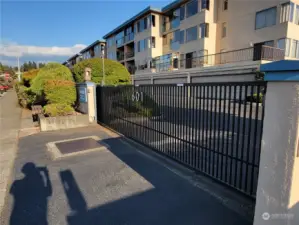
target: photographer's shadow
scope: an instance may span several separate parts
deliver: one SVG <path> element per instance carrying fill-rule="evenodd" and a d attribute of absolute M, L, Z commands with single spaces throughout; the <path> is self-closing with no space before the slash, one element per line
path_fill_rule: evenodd
<path fill-rule="evenodd" d="M 10 219 L 10 225 L 30 224 L 31 225 L 47 225 L 47 215 L 48 199 L 52 194 L 52 186 L 50 181 L 49 174 L 47 168 L 43 167 L 41 168 L 30 162 L 25 164 L 22 168 L 22 173 L 26 176 L 19 180 L 15 180 L 12 185 L 10 190 L 10 194 L 14 196 L 14 203 L 13 208 Z"/>

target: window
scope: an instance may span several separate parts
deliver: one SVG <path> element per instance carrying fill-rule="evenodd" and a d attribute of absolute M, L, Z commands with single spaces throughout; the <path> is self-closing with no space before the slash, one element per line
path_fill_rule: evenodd
<path fill-rule="evenodd" d="M 285 51 L 285 56 L 287 56 L 288 57 L 290 53 L 290 39 L 284 38 L 280 39 L 279 39 L 277 43 L 277 47 L 281 49 L 284 49 Z"/>
<path fill-rule="evenodd" d="M 228 10 L 228 0 L 224 0 L 223 3 L 223 10 Z"/>
<path fill-rule="evenodd" d="M 270 40 L 272 41 L 268 41 L 264 42 L 264 44 L 265 46 L 274 47 L 274 40 Z"/>
<path fill-rule="evenodd" d="M 222 25 L 222 38 L 226 37 L 227 27 L 227 25 L 225 21 Z"/>
<path fill-rule="evenodd" d="M 184 44 L 185 38 L 185 31 L 183 30 L 184 31 L 180 31 L 179 37 L 180 35 L 179 42 L 180 44 Z"/>
<path fill-rule="evenodd" d="M 156 47 L 155 38 L 156 37 L 151 37 L 151 48 L 155 48 Z"/>
<path fill-rule="evenodd" d="M 202 0 L 201 3 L 201 9 L 203 10 L 204 9 L 209 10 L 210 2 L 209 0 Z"/>
<path fill-rule="evenodd" d="M 155 27 L 155 15 L 152 15 L 152 26 Z"/>
<path fill-rule="evenodd" d="M 266 27 L 272 26 L 276 24 L 276 18 L 277 8 L 275 7 L 273 8 L 267 9 L 256 13 L 256 20 L 255 29 L 260 29 Z"/>
<path fill-rule="evenodd" d="M 181 6 L 180 9 L 180 20 L 184 20 L 185 18 L 185 6 Z"/>
<path fill-rule="evenodd" d="M 299 59 L 299 41 L 297 40 L 292 40 L 291 52 L 291 56 L 292 58 L 296 58 Z"/>
<path fill-rule="evenodd" d="M 197 28 L 197 26 L 193 26 L 195 27 L 188 28 L 186 31 L 186 42 L 193 41 L 193 40 L 197 40 L 197 31 L 198 33 Z"/>
<path fill-rule="evenodd" d="M 209 24 L 207 23 L 202 23 L 204 24 L 200 24 L 200 27 L 199 38 L 202 38 L 209 37 Z"/>
<path fill-rule="evenodd" d="M 139 53 L 141 49 L 140 46 L 140 41 L 139 40 L 137 46 L 137 50 Z"/>
<path fill-rule="evenodd" d="M 198 13 L 198 1 L 196 0 L 194 0 L 190 2 L 186 5 L 186 9 L 187 11 L 186 16 L 187 18 L 192 16 Z"/>
<path fill-rule="evenodd" d="M 293 21 L 294 13 L 294 3 L 290 2 L 286 3 L 285 3 L 281 5 L 280 18 L 280 23 L 287 22 L 291 22 Z"/>
<path fill-rule="evenodd" d="M 295 24 L 299 25 L 299 5 L 296 6 L 295 17 Z"/>

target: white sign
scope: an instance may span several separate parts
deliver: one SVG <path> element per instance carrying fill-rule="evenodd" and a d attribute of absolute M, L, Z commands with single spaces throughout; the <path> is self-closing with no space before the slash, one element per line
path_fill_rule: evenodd
<path fill-rule="evenodd" d="M 140 92 L 136 91 L 138 92 L 133 92 L 132 95 L 132 101 L 138 101 L 136 102 L 140 101 L 143 101 L 143 92 Z"/>

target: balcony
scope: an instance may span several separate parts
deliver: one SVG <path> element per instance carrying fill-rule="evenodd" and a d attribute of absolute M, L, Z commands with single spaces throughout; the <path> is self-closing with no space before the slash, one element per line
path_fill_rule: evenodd
<path fill-rule="evenodd" d="M 180 69 L 198 68 L 206 66 L 213 66 L 231 63 L 243 62 L 248 61 L 259 61 L 263 60 L 268 61 L 274 61 L 283 60 L 285 56 L 285 50 L 267 46 L 258 46 L 249 48 L 230 51 L 196 57 L 189 57 L 185 59 L 171 59 L 171 62 L 168 61 L 164 63 L 155 63 L 155 67 L 157 71 L 167 71 L 175 69 L 182 68 Z"/>
<path fill-rule="evenodd" d="M 118 52 L 117 55 L 117 60 L 120 61 L 124 60 L 124 53 L 122 52 Z"/>
<path fill-rule="evenodd" d="M 125 55 L 126 59 L 134 57 L 134 51 L 128 51 Z"/>
<path fill-rule="evenodd" d="M 117 47 L 120 47 L 124 45 L 125 41 L 125 37 L 122 37 L 118 39 L 117 38 L 116 43 Z"/>
<path fill-rule="evenodd" d="M 125 36 L 125 41 L 124 39 L 125 43 L 135 40 L 134 39 L 134 33 L 131 33 Z"/>
<path fill-rule="evenodd" d="M 180 20 L 181 19 L 177 18 L 169 22 L 167 22 L 162 24 L 162 32 L 167 32 L 171 30 L 179 27 L 180 25 Z"/>

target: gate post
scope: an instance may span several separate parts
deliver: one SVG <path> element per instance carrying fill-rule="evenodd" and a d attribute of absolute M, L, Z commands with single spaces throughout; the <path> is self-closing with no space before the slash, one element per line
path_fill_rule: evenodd
<path fill-rule="evenodd" d="M 277 62 L 261 65 L 261 71 L 265 73 L 265 80 L 268 81 L 265 99 L 265 113 L 260 160 L 255 212 L 254 221 L 254 225 L 299 225 L 299 127 L 299 61 L 283 61 Z"/>

